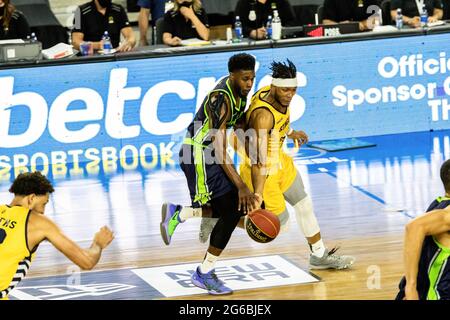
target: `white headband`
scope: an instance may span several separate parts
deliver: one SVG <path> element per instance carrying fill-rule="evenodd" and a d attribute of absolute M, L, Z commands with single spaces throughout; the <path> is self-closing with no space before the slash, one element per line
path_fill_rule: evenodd
<path fill-rule="evenodd" d="M 298 85 L 297 78 L 289 78 L 285 79 L 281 78 L 273 78 L 272 81 L 272 85 L 279 87 L 298 87 Z"/>

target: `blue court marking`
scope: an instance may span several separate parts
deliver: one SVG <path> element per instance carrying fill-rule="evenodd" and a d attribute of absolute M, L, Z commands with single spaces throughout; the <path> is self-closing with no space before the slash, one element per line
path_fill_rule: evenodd
<path fill-rule="evenodd" d="M 417 216 L 408 214 L 408 211 L 403 210 L 399 212 L 401 213 L 401 214 L 407 217 L 412 219 L 417 218 L 415 217 Z"/>
<path fill-rule="evenodd" d="M 386 203 L 384 200 L 370 192 L 358 186 L 356 186 L 352 184 L 350 184 L 352 187 L 364 194 L 378 202 L 384 205 L 386 205 Z M 336 175 L 335 174 L 328 171 L 327 172 L 323 172 L 335 178 L 336 179 L 338 179 Z"/>
<path fill-rule="evenodd" d="M 386 203 L 383 199 L 368 191 L 361 187 L 350 184 L 352 187 L 371 198 L 380 203 L 384 205 L 386 205 Z M 413 219 L 417 216 L 413 215 L 411 215 L 405 210 L 400 210 L 402 211 L 398 211 L 398 212 L 407 217 Z M 338 179 L 336 175 L 334 173 L 327 171 L 326 172 L 322 172 L 320 173 L 325 173 L 331 176 L 336 179 Z"/>

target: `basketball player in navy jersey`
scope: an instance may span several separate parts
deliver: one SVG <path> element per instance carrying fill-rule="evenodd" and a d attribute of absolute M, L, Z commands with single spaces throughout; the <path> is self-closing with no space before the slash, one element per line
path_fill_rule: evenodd
<path fill-rule="evenodd" d="M 445 197 L 439 197 L 431 203 L 425 214 L 418 217 L 409 222 L 406 226 L 404 242 L 404 257 L 405 275 L 402 279 L 399 286 L 400 290 L 396 299 L 415 300 L 450 300 L 450 266 L 449 262 L 450 250 L 450 160 L 448 160 L 441 166 L 440 175 L 445 191 Z"/>
<path fill-rule="evenodd" d="M 166 202 L 162 207 L 161 235 L 165 244 L 169 245 L 176 228 L 179 224 L 192 217 L 208 217 L 219 218 L 211 233 L 210 244 L 203 262 L 192 275 L 192 283 L 214 295 L 229 294 L 233 291 L 218 279 L 214 271 L 215 264 L 228 242 L 241 217 L 261 205 L 262 198 L 249 190 L 237 172 L 226 150 L 228 143 L 226 136 L 226 129 L 238 126 L 243 117 L 248 95 L 253 85 L 255 77 L 255 58 L 248 54 L 242 53 L 230 57 L 228 64 L 229 76 L 223 78 L 212 91 L 208 94 L 193 121 L 188 127 L 187 134 L 180 152 L 180 165 L 186 177 L 192 201 L 192 207 L 184 207 Z"/>

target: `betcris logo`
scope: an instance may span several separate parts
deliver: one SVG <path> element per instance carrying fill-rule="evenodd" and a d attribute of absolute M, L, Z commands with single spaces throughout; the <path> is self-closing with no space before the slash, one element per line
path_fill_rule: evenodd
<path fill-rule="evenodd" d="M 99 171 L 98 166 L 106 163 L 105 171 L 117 169 L 116 163 L 123 168 L 132 170 L 140 166 L 148 170 L 160 165 L 175 165 L 176 161 L 174 156 L 178 151 L 177 143 L 181 143 L 184 133 L 207 94 L 224 74 L 220 74 L 216 71 L 203 72 L 201 77 L 191 71 L 187 66 L 177 67 L 177 73 L 158 73 L 156 82 L 149 76 L 142 77 L 140 81 L 135 81 L 139 76 L 139 62 L 134 61 L 132 67 L 117 67 L 104 69 L 103 79 L 108 79 L 106 84 L 98 82 L 96 78 L 83 71 L 85 75 L 82 81 L 69 81 L 57 84 L 51 77 L 64 67 L 48 67 L 37 79 L 26 81 L 14 70 L 11 75 L 0 77 L 0 180 L 11 179 L 10 171 L 14 169 L 14 176 L 24 171 L 39 170 L 48 173 L 50 165 L 58 164 L 62 168 L 58 174 L 67 175 L 67 164 L 72 164 L 77 168 L 79 163 L 89 162 L 88 168 L 95 173 Z M 292 104 L 291 118 L 293 122 L 301 118 L 306 108 L 305 100 L 298 94 L 294 98 Z M 255 82 L 254 90 L 249 94 L 249 99 L 256 89 L 271 83 L 270 70 L 260 70 L 260 63 L 257 63 L 257 75 L 262 74 Z M 306 75 L 298 73 L 299 87 L 305 87 L 307 83 Z M 35 91 L 31 90 L 36 82 L 39 82 Z M 186 74 L 190 75 L 183 80 L 178 80 Z M 90 66 L 78 66 L 83 70 Z M 147 80 L 152 84 L 148 88 Z M 51 87 L 52 81 L 56 86 Z M 170 63 L 166 62 L 169 69 Z"/>
<path fill-rule="evenodd" d="M 93 88 L 73 88 L 59 94 L 55 100 L 49 105 L 44 97 L 35 92 L 26 92 L 14 93 L 14 77 L 8 77 L 0 78 L 0 95 L 4 101 L 0 110 L 0 148 L 18 148 L 28 146 L 37 142 L 47 129 L 51 138 L 58 142 L 65 144 L 87 142 L 95 138 L 102 130 L 110 137 L 115 139 L 137 138 L 143 130 L 154 135 L 170 135 L 186 127 L 193 118 L 193 113 L 183 113 L 178 115 L 174 121 L 165 123 L 160 121 L 157 116 L 158 103 L 162 96 L 169 93 L 176 93 L 181 100 L 192 100 L 195 96 L 195 89 L 193 85 L 184 81 L 171 80 L 156 84 L 143 95 L 141 87 L 127 87 L 128 69 L 123 68 L 111 70 L 106 104 L 98 91 Z M 24 124 L 26 130 L 20 134 L 10 134 L 9 131 L 14 119 L 11 118 L 12 110 L 18 106 L 24 106 L 29 109 L 30 115 L 28 123 Z M 124 117 L 126 101 L 136 100 L 141 99 L 139 119 L 141 123 L 134 125 L 126 125 Z M 85 108 L 81 110 L 69 110 L 70 104 L 76 101 L 83 101 Z M 81 128 L 74 130 L 69 129 L 69 124 L 80 123 Z M 201 79 L 200 86 L 204 83 Z M 97 122 L 89 124 L 85 122 Z"/>
<path fill-rule="evenodd" d="M 143 131 L 153 135 L 161 136 L 174 134 L 185 130 L 194 117 L 194 112 L 178 114 L 175 120 L 168 122 L 161 122 L 158 117 L 158 103 L 163 96 L 169 94 L 175 94 L 181 99 L 180 103 L 194 99 L 196 95 L 196 89 L 194 85 L 186 81 L 172 80 L 161 82 L 155 85 L 142 95 L 142 87 L 127 87 L 128 69 L 124 68 L 111 70 L 106 104 L 99 92 L 92 88 L 73 88 L 59 94 L 55 100 L 49 105 L 43 96 L 35 92 L 14 92 L 14 77 L 6 77 L 0 78 L 0 148 L 20 148 L 37 143 L 47 129 L 51 138 L 58 142 L 66 144 L 88 142 L 104 130 L 108 136 L 114 139 L 126 139 L 139 137 Z M 24 132 L 17 134 L 10 134 L 11 125 L 15 122 L 11 117 L 13 109 L 18 106 L 26 106 L 29 110 L 30 116 Z M 124 108 L 126 101 L 141 99 L 139 111 L 140 124 L 126 125 L 124 117 Z M 201 105 L 202 100 L 208 91 L 214 88 L 216 78 L 200 78 L 197 86 L 198 94 L 197 104 L 195 110 Z M 297 94 L 292 103 L 297 107 L 292 110 L 292 122 L 298 120 L 305 111 L 305 100 Z M 86 107 L 82 110 L 69 110 L 70 104 L 76 101 L 82 101 Z M 259 83 L 258 88 L 270 84 L 271 76 L 265 76 Z M 300 86 L 305 86 L 307 82 L 304 74 L 299 72 Z M 71 123 L 80 123 L 82 127 L 74 131 L 68 128 Z M 85 122 L 97 122 L 88 124 Z"/>

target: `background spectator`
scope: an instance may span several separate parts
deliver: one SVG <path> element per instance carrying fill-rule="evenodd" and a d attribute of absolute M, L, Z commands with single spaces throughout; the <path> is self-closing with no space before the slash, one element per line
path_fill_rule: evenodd
<path fill-rule="evenodd" d="M 206 12 L 202 7 L 199 0 L 177 0 L 174 4 L 174 8 L 164 15 L 163 34 L 163 40 L 164 44 L 172 46 L 177 46 L 181 44 L 181 39 L 198 38 L 205 40 L 209 40 L 209 26 Z"/>
<path fill-rule="evenodd" d="M 420 13 L 423 9 L 418 7 L 416 0 L 391 0 L 391 18 L 395 21 L 397 14 L 397 9 L 401 7 L 403 18 L 404 24 L 413 27 L 421 27 L 420 18 Z M 441 0 L 422 0 L 417 2 L 424 4 L 429 15 L 428 22 L 435 22 L 443 18 L 443 6 Z"/>
<path fill-rule="evenodd" d="M 102 49 L 102 37 L 105 31 L 108 31 L 113 46 L 118 51 L 129 51 L 134 47 L 136 42 L 134 33 L 129 23 L 126 12 L 122 6 L 117 4 L 113 4 L 110 0 L 94 0 L 78 7 L 75 16 L 74 27 L 72 33 L 72 43 L 75 48 L 79 50 L 79 45 L 84 41 L 88 41 L 93 42 L 94 50 L 98 50 Z M 121 33 L 124 37 L 126 41 L 120 45 L 120 37 Z"/>
<path fill-rule="evenodd" d="M 376 7 L 380 8 L 381 4 L 379 0 L 325 0 L 324 3 L 323 20 L 323 24 L 330 24 L 354 22 L 359 22 L 359 29 L 362 31 L 373 29 L 376 10 L 375 9 Z"/>
<path fill-rule="evenodd" d="M 243 36 L 255 39 L 265 39 L 267 34 L 266 26 L 269 14 L 273 17 L 273 10 L 277 9 L 283 26 L 294 26 L 296 23 L 294 12 L 288 0 L 239 0 L 236 6 L 235 12 L 235 16 L 239 16 L 243 26 Z M 251 10 L 255 10 L 256 17 L 256 21 L 250 21 L 249 16 Z"/>
<path fill-rule="evenodd" d="M 138 19 L 139 28 L 140 32 L 140 46 L 145 46 L 149 45 L 147 38 L 148 29 L 149 25 L 149 18 L 151 13 L 151 27 L 155 26 L 157 20 L 163 17 L 165 12 L 165 0 L 139 0 L 137 4 L 140 8 Z"/>
<path fill-rule="evenodd" d="M 0 40 L 9 39 L 25 39 L 30 34 L 30 30 L 29 25 L 24 15 L 19 11 L 11 4 L 9 0 L 0 0 Z"/>

